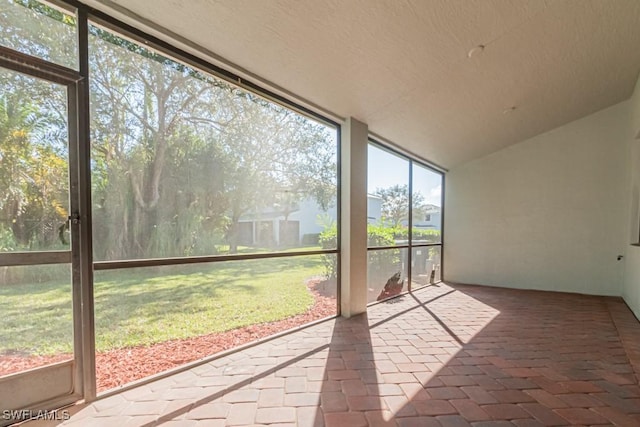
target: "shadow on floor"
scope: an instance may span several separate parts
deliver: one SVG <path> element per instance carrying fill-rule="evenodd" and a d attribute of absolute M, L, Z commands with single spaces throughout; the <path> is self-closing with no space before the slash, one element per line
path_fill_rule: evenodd
<path fill-rule="evenodd" d="M 632 341 L 640 331 L 640 326 L 619 299 L 568 294 L 515 290 L 442 283 L 440 287 L 427 287 L 370 308 L 366 315 L 328 321 L 261 344 L 178 375 L 114 397 L 112 405 L 98 402 L 83 416 L 73 416 L 68 425 L 128 423 L 132 425 L 243 425 L 356 426 L 360 425 L 443 426 L 629 425 L 640 426 L 640 390 L 634 371 L 635 355 L 622 343 Z"/>

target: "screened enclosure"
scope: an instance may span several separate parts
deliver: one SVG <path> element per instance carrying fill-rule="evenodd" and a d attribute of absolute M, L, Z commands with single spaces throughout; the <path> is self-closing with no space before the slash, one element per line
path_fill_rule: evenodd
<path fill-rule="evenodd" d="M 299 326 L 340 314 L 340 124 L 76 1 L 0 0 L 0 342 L 0 400 L 8 409 L 58 407 L 165 374 L 169 371 Z M 442 174 L 409 157 L 372 142 L 369 148 L 368 229 L 368 300 L 373 302 L 440 281 L 442 261 Z"/>

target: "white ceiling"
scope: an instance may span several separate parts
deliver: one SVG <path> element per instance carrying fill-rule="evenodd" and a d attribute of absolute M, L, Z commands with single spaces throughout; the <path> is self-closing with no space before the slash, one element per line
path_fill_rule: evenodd
<path fill-rule="evenodd" d="M 447 169 L 490 153 L 629 98 L 640 70 L 640 0 L 227 0 L 87 0 L 88 4 L 111 13 L 114 3 L 200 45 L 232 63 L 341 117 L 352 116 L 368 124 L 370 131 Z M 469 58 L 467 53 L 478 44 L 486 46 L 482 53 Z"/>

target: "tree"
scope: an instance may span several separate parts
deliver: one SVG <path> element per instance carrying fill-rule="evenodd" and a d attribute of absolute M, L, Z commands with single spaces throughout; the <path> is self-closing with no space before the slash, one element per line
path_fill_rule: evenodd
<path fill-rule="evenodd" d="M 185 178 L 192 177 L 194 172 L 192 159 L 204 156 L 211 169 L 219 168 L 218 151 L 207 146 L 198 132 L 200 121 L 213 120 L 201 114 L 208 106 L 214 87 L 201 79 L 193 78 L 191 70 L 164 57 L 95 27 L 91 27 L 91 46 L 92 144 L 96 167 L 94 175 L 94 197 L 99 202 L 96 217 L 97 233 L 108 237 L 97 249 L 98 256 L 106 258 L 121 258 L 189 255 L 193 245 L 189 237 L 195 230 L 185 229 L 184 225 L 193 219 L 191 214 L 197 198 L 201 208 L 204 196 L 198 199 L 193 193 L 204 176 L 194 178 L 195 189 Z M 221 193 L 215 186 L 220 182 L 208 181 L 210 194 Z"/>
<path fill-rule="evenodd" d="M 44 248 L 56 243 L 60 225 L 65 223 L 68 213 L 68 162 L 66 156 L 66 127 L 64 123 L 59 123 L 51 111 L 38 105 L 38 93 L 46 90 L 44 83 L 6 71 L 0 71 L 2 95 L 0 99 L 0 214 L 2 221 L 0 228 L 10 227 L 15 245 L 21 248 Z"/>
<path fill-rule="evenodd" d="M 219 244 L 225 239 L 232 253 L 238 250 L 238 223 L 244 214 L 260 211 L 281 201 L 284 193 L 292 204 L 311 195 L 323 206 L 329 205 L 336 195 L 336 144 L 327 128 L 286 109 L 96 28 L 92 28 L 91 55 L 92 95 L 92 144 L 94 148 L 94 198 L 98 203 L 94 217 L 99 242 L 98 252 L 100 257 L 110 258 L 189 255 L 215 253 Z"/>
<path fill-rule="evenodd" d="M 390 223 L 394 227 L 399 227 L 403 221 L 407 222 L 409 213 L 409 194 L 407 185 L 395 185 L 387 188 L 376 188 L 374 194 L 382 198 L 382 220 Z M 414 219 L 424 215 L 424 208 L 425 200 L 423 195 L 419 192 L 414 192 L 412 196 L 412 214 Z"/>
<path fill-rule="evenodd" d="M 227 236 L 232 254 L 237 251 L 239 219 L 249 212 L 256 213 L 278 204 L 286 210 L 308 196 L 314 197 L 320 206 L 326 208 L 335 199 L 336 183 L 335 145 L 326 127 L 314 123 L 288 110 L 247 94 L 241 101 L 229 99 L 228 108 L 237 111 L 237 119 L 230 123 L 221 135 L 226 152 L 225 190 L 232 196 L 230 200 L 230 222 Z"/>
<path fill-rule="evenodd" d="M 8 2 L 4 1 L 0 9 L 0 31 L 2 35 L 2 44 L 13 49 L 71 68 L 77 68 L 78 52 L 76 21 L 75 16 L 65 14 L 36 0 L 12 0 Z"/>
<path fill-rule="evenodd" d="M 67 133 L 67 93 L 61 86 L 6 70 L 0 70 L 0 233 L 3 237 L 1 250 L 47 249 L 66 246 L 67 240 L 63 233 L 68 214 L 69 192 Z M 15 0 L 0 7 L 0 30 L 2 34 L 2 44 L 25 53 L 73 68 L 77 62 L 77 36 L 75 28 L 75 18 L 34 0 Z"/>
<path fill-rule="evenodd" d="M 91 151 L 94 248 L 96 259 L 117 259 L 214 254 L 226 243 L 233 253 L 238 248 L 238 223 L 245 214 L 263 211 L 278 205 L 288 212 L 305 198 L 312 197 L 325 209 L 336 200 L 336 136 L 324 126 L 278 105 L 156 53 L 90 24 Z M 75 18 L 31 0 L 16 0 L 16 4 L 0 10 L 0 28 L 7 30 L 3 43 L 38 57 L 73 67 L 76 61 Z M 21 91 L 23 99 L 38 99 L 41 120 L 46 121 L 45 129 L 63 129 L 58 123 L 66 122 L 65 98 L 55 94 L 29 92 Z M 37 164 L 44 165 L 45 153 L 34 145 L 27 150 Z M 56 148 L 47 155 L 50 162 L 57 156 L 66 163 L 67 152 Z M 52 188 L 67 188 L 67 177 L 56 177 Z M 11 169 L 5 161 L 0 167 L 6 174 Z M 20 89 L 8 81 L 4 87 Z"/>

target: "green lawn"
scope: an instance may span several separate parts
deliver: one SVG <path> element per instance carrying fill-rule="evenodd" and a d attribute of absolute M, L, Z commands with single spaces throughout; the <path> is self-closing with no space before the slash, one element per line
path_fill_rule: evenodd
<path fill-rule="evenodd" d="M 95 272 L 95 314 L 97 351 L 160 342 L 167 340 L 224 331 L 253 324 L 283 319 L 306 311 L 314 302 L 305 285 L 305 279 L 322 274 L 323 269 L 320 256 L 306 256 L 179 266 Z M 27 354 L 50 354 L 72 351 L 71 288 L 68 281 L 52 280 L 44 283 L 0 286 L 0 354 L 17 351 Z"/>

